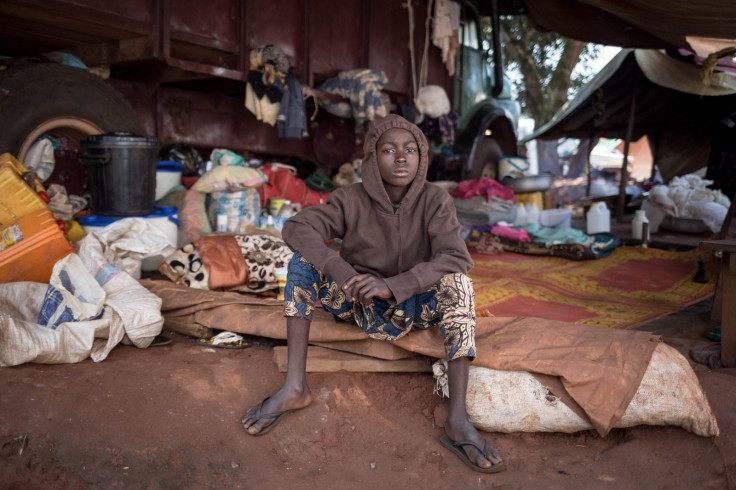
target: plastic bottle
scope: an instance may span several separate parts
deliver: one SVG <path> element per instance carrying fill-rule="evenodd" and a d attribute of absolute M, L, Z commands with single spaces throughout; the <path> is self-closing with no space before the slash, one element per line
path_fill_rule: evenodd
<path fill-rule="evenodd" d="M 527 224 L 527 215 L 525 207 L 522 205 L 517 204 L 515 207 L 516 207 L 516 215 L 514 223 L 515 226 Z"/>
<path fill-rule="evenodd" d="M 527 203 L 526 206 L 527 224 L 539 224 L 539 216 L 540 212 L 536 204 L 532 203 Z"/>
<path fill-rule="evenodd" d="M 607 207 L 605 201 L 593 203 L 586 215 L 587 234 L 606 233 L 610 233 L 610 211 Z"/>
<path fill-rule="evenodd" d="M 218 214 L 216 220 L 216 230 L 219 232 L 227 232 L 228 224 L 228 218 L 227 214 L 222 213 L 224 214 Z"/>
<path fill-rule="evenodd" d="M 633 239 L 642 241 L 646 244 L 649 240 L 649 231 L 648 226 L 649 222 L 647 218 L 644 210 L 636 210 L 634 218 L 632 222 L 632 237 Z M 647 235 L 643 235 L 644 232 Z"/>

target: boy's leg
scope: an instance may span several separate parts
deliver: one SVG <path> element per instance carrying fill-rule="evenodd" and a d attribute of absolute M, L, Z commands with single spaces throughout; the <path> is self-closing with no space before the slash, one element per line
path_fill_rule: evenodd
<path fill-rule="evenodd" d="M 473 425 L 469 422 L 466 409 L 466 398 L 469 370 L 469 357 L 461 357 L 450 361 L 448 371 L 449 399 L 449 411 L 445 426 L 446 434 L 454 441 L 472 441 L 477 447 L 484 448 L 486 443 Z M 502 461 L 500 454 L 496 449 L 489 446 L 488 458 L 484 457 L 480 450 L 469 444 L 461 446 L 471 461 L 483 468 L 488 468 Z"/>
<path fill-rule="evenodd" d="M 287 283 L 285 288 L 284 311 L 287 329 L 287 373 L 283 386 L 272 395 L 248 409 L 242 420 L 245 429 L 252 435 L 260 435 L 266 433 L 285 414 L 294 410 L 303 408 L 310 404 L 313 398 L 306 380 L 306 361 L 312 313 L 320 286 L 323 279 L 319 272 L 296 252 L 289 263 Z"/>
<path fill-rule="evenodd" d="M 309 333 L 311 320 L 299 317 L 287 317 L 287 373 L 283 386 L 275 393 L 260 403 L 249 408 L 242 421 L 245 428 L 250 435 L 256 435 L 276 422 L 278 416 L 285 413 L 308 406 L 311 402 L 313 397 L 306 381 L 306 361 Z"/>

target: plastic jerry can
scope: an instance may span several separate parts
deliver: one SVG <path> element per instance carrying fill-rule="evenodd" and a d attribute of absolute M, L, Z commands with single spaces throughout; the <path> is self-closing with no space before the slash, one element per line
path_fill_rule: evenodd
<path fill-rule="evenodd" d="M 15 223 L 6 227 L 0 227 L 0 283 L 23 281 L 30 281 L 44 283 L 49 283 L 55 262 L 75 251 L 71 244 L 61 231 L 53 214 L 47 209 L 42 209 L 23 216 Z"/>
<path fill-rule="evenodd" d="M 516 215 L 514 223 L 515 226 L 523 225 L 527 223 L 527 213 L 524 205 L 517 204 L 515 205 L 516 211 Z"/>
<path fill-rule="evenodd" d="M 526 206 L 527 224 L 539 224 L 540 213 L 539 209 L 536 204 L 531 203 L 527 203 Z"/>
<path fill-rule="evenodd" d="M 586 228 L 587 234 L 606 233 L 610 233 L 610 211 L 607 207 L 605 202 L 601 201 L 593 204 L 588 211 L 586 215 Z"/>

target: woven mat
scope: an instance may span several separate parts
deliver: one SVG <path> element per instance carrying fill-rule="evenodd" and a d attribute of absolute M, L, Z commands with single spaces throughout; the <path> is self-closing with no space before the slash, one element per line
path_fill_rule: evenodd
<path fill-rule="evenodd" d="M 526 316 L 613 328 L 627 329 L 648 321 L 680 310 L 707 298 L 714 293 L 717 274 L 712 252 L 697 249 L 683 252 L 667 251 L 649 248 L 620 247 L 607 257 L 595 260 L 573 261 L 557 257 L 536 256 L 507 252 L 494 255 L 472 254 L 475 266 L 470 273 L 476 293 L 476 309 L 481 316 L 486 312 L 502 317 Z M 699 268 L 698 257 L 704 261 L 709 282 L 704 284 L 692 281 Z"/>

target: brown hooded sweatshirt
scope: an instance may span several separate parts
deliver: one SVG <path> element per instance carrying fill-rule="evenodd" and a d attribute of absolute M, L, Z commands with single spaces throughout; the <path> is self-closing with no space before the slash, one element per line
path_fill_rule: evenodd
<path fill-rule="evenodd" d="M 359 273 L 368 273 L 383 278 L 392 292 L 396 302 L 402 302 L 414 295 L 425 291 L 445 274 L 456 273 L 467 274 L 473 264 L 461 234 L 452 197 L 443 189 L 426 181 L 429 164 L 427 139 L 417 126 L 396 115 L 389 115 L 374 124 L 366 135 L 362 168 L 362 181 L 333 191 L 325 204 L 305 208 L 285 223 L 282 234 L 285 241 L 293 250 L 298 251 L 314 266 L 341 286 L 351 277 Z M 405 196 L 397 207 L 392 205 L 383 183 L 377 161 L 376 144 L 382 134 L 392 128 L 406 129 L 414 135 L 420 151 L 420 159 L 417 174 Z M 324 243 L 334 237 L 343 240 L 339 254 Z"/>

